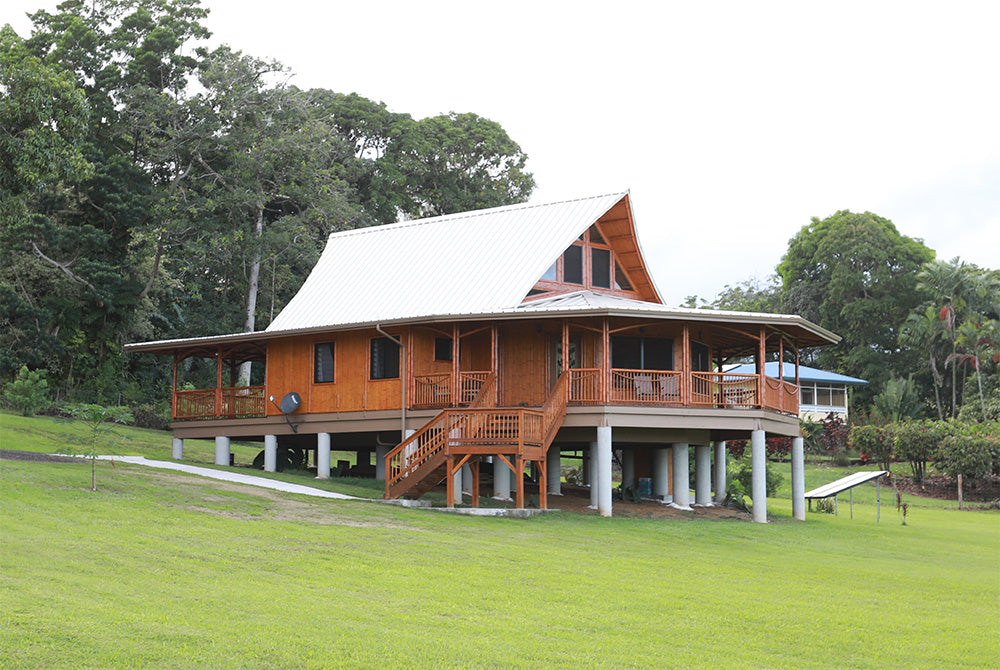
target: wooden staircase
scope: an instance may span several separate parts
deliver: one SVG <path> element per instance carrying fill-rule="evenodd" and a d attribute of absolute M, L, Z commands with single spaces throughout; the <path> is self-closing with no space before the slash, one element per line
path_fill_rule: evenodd
<path fill-rule="evenodd" d="M 516 471 L 526 461 L 537 461 L 544 478 L 546 453 L 565 417 L 568 387 L 566 374 L 561 376 L 541 409 L 496 407 L 497 384 L 495 374 L 491 374 L 482 387 L 470 407 L 444 410 L 386 455 L 386 499 L 420 497 L 452 475 L 467 462 L 474 461 L 478 475 L 478 459 L 482 456 L 495 456 Z M 523 485 L 518 484 L 518 505 L 523 507 Z M 509 460 L 508 455 L 513 456 L 514 464 Z M 542 506 L 545 499 L 543 485 Z"/>

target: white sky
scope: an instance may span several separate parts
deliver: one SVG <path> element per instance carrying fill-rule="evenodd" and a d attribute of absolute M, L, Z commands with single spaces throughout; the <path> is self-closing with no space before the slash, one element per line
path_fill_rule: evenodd
<path fill-rule="evenodd" d="M 443 1 L 319 2 L 304 0 L 203 0 L 214 39 L 253 55 L 278 59 L 293 70 L 295 85 L 358 93 L 418 118 L 450 111 L 475 113 L 500 123 L 530 157 L 528 167 L 539 183 L 532 201 L 544 202 L 630 189 L 645 256 L 666 303 L 676 304 L 692 293 L 710 300 L 727 284 L 771 274 L 792 236 L 814 216 L 826 217 L 841 209 L 871 211 L 891 219 L 903 235 L 922 239 L 945 260 L 956 256 L 986 268 L 1000 269 L 1000 2 L 984 2 L 729 2 L 509 0 L 505 2 Z M 26 37 L 30 26 L 22 12 L 57 5 L 50 0 L 5 0 L 0 18 Z"/>

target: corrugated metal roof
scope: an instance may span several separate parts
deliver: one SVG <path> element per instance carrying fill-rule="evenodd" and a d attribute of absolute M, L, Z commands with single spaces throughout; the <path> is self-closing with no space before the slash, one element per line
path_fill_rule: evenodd
<path fill-rule="evenodd" d="M 372 323 L 417 317 L 500 312 L 517 307 L 534 284 L 572 242 L 627 194 L 616 193 L 543 205 L 524 204 L 468 212 L 332 234 L 321 257 L 298 293 L 265 331 L 270 332 L 296 330 L 353 323 Z"/>
<path fill-rule="evenodd" d="M 803 381 L 829 383 L 836 383 L 848 385 L 865 385 L 869 383 L 864 380 L 828 371 L 799 365 L 799 379 Z M 782 378 L 789 381 L 795 381 L 795 368 L 794 363 L 784 362 Z M 777 378 L 778 368 L 778 361 L 765 363 L 765 374 L 770 377 Z M 755 369 L 753 364 L 745 364 L 733 368 L 728 372 L 753 374 Z"/>

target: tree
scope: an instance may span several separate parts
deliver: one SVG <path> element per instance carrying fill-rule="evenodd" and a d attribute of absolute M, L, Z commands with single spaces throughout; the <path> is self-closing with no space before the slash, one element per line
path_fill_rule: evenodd
<path fill-rule="evenodd" d="M 818 356 L 818 366 L 877 382 L 860 394 L 861 404 L 866 404 L 865 393 L 870 394 L 892 375 L 905 375 L 914 363 L 912 352 L 899 350 L 897 338 L 901 325 L 922 298 L 916 289 L 918 271 L 923 263 L 933 260 L 933 252 L 919 241 L 900 235 L 891 221 L 871 213 L 860 214 L 844 210 L 822 220 L 815 218 L 796 234 L 777 269 L 782 279 L 782 298 L 786 310 L 801 315 L 842 336 L 842 341 L 836 346 L 824 348 Z"/>
<path fill-rule="evenodd" d="M 114 432 L 108 423 L 127 423 L 133 420 L 131 412 L 124 407 L 110 406 L 104 406 L 97 404 L 80 404 L 67 407 L 70 415 L 85 423 L 89 431 L 88 435 L 84 443 L 85 447 L 84 455 L 91 460 L 92 468 L 92 491 L 97 491 L 96 480 L 96 462 L 98 454 L 98 445 L 101 438 Z"/>
<path fill-rule="evenodd" d="M 764 313 L 782 313 L 780 278 L 776 275 L 771 275 L 763 281 L 755 277 L 733 285 L 726 285 L 710 305 L 715 309 Z"/>

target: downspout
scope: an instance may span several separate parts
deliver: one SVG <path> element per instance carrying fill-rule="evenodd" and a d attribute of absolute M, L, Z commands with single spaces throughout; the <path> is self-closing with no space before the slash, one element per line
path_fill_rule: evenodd
<path fill-rule="evenodd" d="M 400 340 L 381 329 L 380 324 L 376 324 L 375 329 L 384 336 L 397 344 L 401 350 L 401 432 L 400 443 L 406 439 L 406 421 L 407 399 L 407 366 L 406 368 L 407 354 L 406 345 Z"/>

